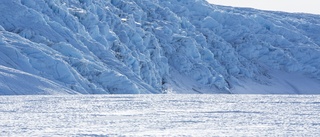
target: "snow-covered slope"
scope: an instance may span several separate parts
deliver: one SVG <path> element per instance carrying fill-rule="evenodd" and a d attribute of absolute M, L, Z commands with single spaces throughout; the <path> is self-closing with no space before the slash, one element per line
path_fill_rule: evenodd
<path fill-rule="evenodd" d="M 320 16 L 305 14 L 293 14 L 226 7 L 211 5 L 204 0 L 40 0 L 36 1 L 22 0 L 12 0 L 8 1 L 0 1 L 0 81 L 0 94 L 51 94 L 53 88 L 55 93 L 107 94 L 124 93 L 275 93 L 320 93 Z M 50 92 L 42 92 L 42 85 L 46 85 Z M 14 90 L 7 90 L 14 85 Z M 7 74 L 12 72 L 12 76 Z"/>

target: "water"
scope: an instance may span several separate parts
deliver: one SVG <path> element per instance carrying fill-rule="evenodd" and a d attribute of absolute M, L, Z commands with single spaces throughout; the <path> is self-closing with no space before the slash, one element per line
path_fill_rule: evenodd
<path fill-rule="evenodd" d="M 0 136 L 320 136 L 320 96 L 270 95 L 108 95 L 104 96 L 0 96 Z"/>

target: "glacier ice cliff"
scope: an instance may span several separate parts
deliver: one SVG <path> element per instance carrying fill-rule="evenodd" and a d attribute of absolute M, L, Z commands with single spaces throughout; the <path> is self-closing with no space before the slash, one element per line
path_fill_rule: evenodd
<path fill-rule="evenodd" d="M 320 16 L 308 14 L 295 14 L 211 5 L 204 0 L 39 0 L 35 1 L 25 0 L 6 0 L 0 2 L 0 94 L 124 94 L 177 93 L 290 93 L 297 94 L 320 93 Z"/>

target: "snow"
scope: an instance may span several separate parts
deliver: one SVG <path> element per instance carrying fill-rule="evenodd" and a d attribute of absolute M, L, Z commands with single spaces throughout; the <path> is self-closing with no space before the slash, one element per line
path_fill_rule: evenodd
<path fill-rule="evenodd" d="M 316 80 L 311 78 L 306 77 L 302 74 L 298 73 L 290 73 L 278 71 L 272 71 L 274 72 L 269 72 L 269 78 L 264 79 L 260 79 L 261 83 L 266 83 L 264 84 L 260 84 L 250 80 L 244 80 L 242 81 L 242 85 L 235 86 L 234 89 L 231 89 L 231 93 L 233 90 L 233 93 L 238 94 L 315 94 L 314 90 L 320 89 L 319 83 L 320 82 Z"/>
<path fill-rule="evenodd" d="M 265 93 L 320 94 L 320 39 L 318 34 L 320 30 L 320 16 L 309 14 L 293 14 L 281 12 L 261 11 L 253 9 L 237 8 L 212 5 L 203 0 L 164 1 L 154 0 L 150 1 L 144 0 L 85 0 L 50 1 L 42 0 L 35 2 L 25 0 L 0 1 L 0 65 L 3 71 L 18 71 L 15 75 L 19 81 L 25 80 L 27 84 L 1 82 L 0 94 L 49 94 L 53 92 L 42 92 L 36 78 L 54 84 L 46 88 L 59 88 L 55 91 L 66 93 L 93 94 L 121 94 L 196 93 Z M 4 73 L 0 73 L 1 81 L 15 81 L 14 77 L 9 77 Z M 13 86 L 28 92 L 13 91 L 6 88 Z M 29 77 L 24 77 L 20 74 L 27 74 Z"/>
<path fill-rule="evenodd" d="M 320 97 L 312 95 L 206 95 L 175 95 L 169 94 L 167 95 L 98 95 L 38 96 L 4 96 L 0 97 L 0 136 L 214 136 L 319 136 L 320 121 L 319 117 L 320 103 Z"/>
<path fill-rule="evenodd" d="M 78 94 L 78 93 L 72 90 L 66 88 L 55 82 L 45 79 L 41 77 L 37 76 L 17 70 L 11 68 L 3 67 L 5 66 L 0 66 L 0 86 L 1 90 L 0 95 L 4 95 L 11 94 L 13 93 L 18 95 L 29 94 L 39 94 L 37 95 L 44 94 L 50 94 L 54 95 L 65 94 Z M 59 88 L 59 91 L 55 90 Z M 37 85 L 38 86 L 33 86 L 33 85 Z M 15 85 L 19 84 L 19 86 Z"/>

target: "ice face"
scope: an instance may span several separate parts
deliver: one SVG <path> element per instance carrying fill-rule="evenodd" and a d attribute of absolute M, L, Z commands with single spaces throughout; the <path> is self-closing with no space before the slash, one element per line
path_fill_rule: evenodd
<path fill-rule="evenodd" d="M 145 0 L 111 0 L 79 1 L 75 0 L 59 1 L 50 1 L 40 0 L 36 2 L 25 0 L 0 1 L 0 34 L 0 65 L 6 68 L 13 69 L 57 83 L 60 87 L 84 94 L 155 93 L 162 93 L 170 90 L 179 93 L 221 93 L 237 93 L 237 87 L 245 87 L 249 86 L 247 81 L 269 87 L 273 86 L 280 81 L 284 83 L 277 86 L 288 87 L 291 93 L 297 93 L 292 84 L 300 82 L 287 80 L 289 77 L 274 78 L 275 72 L 285 72 L 294 75 L 301 74 L 314 83 L 320 79 L 320 47 L 320 39 L 318 35 L 320 28 L 319 16 L 306 14 L 293 14 L 226 7 L 211 5 L 203 0 L 175 0 L 171 1 Z M 312 89 L 319 91 L 319 84 L 313 84 L 309 89 L 299 88 L 299 93 Z M 0 88 L 1 90 L 8 84 L 4 82 Z M 16 83 L 15 86 L 23 86 Z M 7 92 L 5 94 L 16 94 Z"/>

